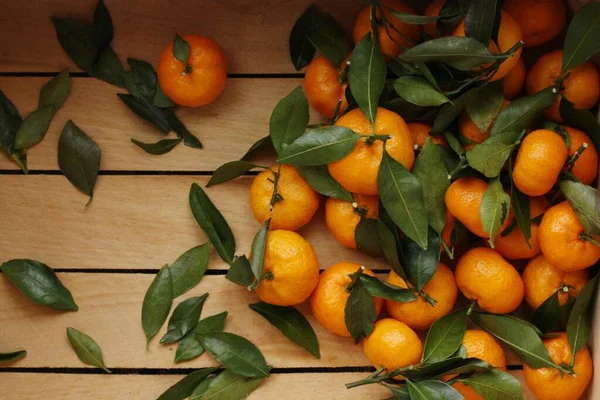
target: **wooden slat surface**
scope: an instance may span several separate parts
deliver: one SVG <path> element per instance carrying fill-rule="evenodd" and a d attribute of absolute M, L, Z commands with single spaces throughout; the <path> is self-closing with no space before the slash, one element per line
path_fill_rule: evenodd
<path fill-rule="evenodd" d="M 292 25 L 313 0 L 258 1 L 248 0 L 183 0 L 179 1 L 145 0 L 105 0 L 112 17 L 115 28 L 114 48 L 123 61 L 128 57 L 135 57 L 156 64 L 163 47 L 172 40 L 175 34 L 199 34 L 214 37 L 220 44 L 227 55 L 230 73 L 286 73 L 295 72 L 289 57 L 288 38 Z M 2 29 L 2 45 L 0 49 L 0 72 L 55 71 L 73 65 L 61 48 L 56 38 L 50 16 L 91 18 L 97 0 L 38 0 L 26 7 L 22 2 L 4 1 L 0 4 L 0 25 Z M 355 17 L 366 2 L 360 1 L 344 2 L 342 7 L 337 0 L 314 0 L 323 10 L 331 13 L 349 34 Z"/>
<path fill-rule="evenodd" d="M 0 235 L 0 253 L 3 261 L 14 258 L 30 258 L 42 261 L 55 268 L 144 269 L 159 268 L 166 263 L 172 263 L 183 252 L 207 240 L 191 213 L 188 198 L 190 186 L 194 181 L 203 186 L 209 179 L 205 176 L 99 176 L 93 202 L 86 210 L 87 197 L 76 190 L 63 176 L 33 175 L 29 176 L 11 175 L 0 175 L 0 224 L 2 231 L 11 233 Z M 252 177 L 244 177 L 234 181 L 207 189 L 207 193 L 229 222 L 237 242 L 238 254 L 248 253 L 253 237 L 260 226 L 253 217 L 249 204 L 249 189 Z M 325 226 L 322 208 L 308 226 L 299 231 L 314 247 L 323 268 L 340 261 L 349 261 L 361 263 L 371 268 L 384 268 L 384 263 L 339 245 Z M 224 270 L 227 266 L 214 255 L 211 262 L 211 268 Z"/>

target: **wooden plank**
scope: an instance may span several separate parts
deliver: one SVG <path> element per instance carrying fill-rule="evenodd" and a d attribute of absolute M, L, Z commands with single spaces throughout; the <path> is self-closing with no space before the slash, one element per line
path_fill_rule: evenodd
<path fill-rule="evenodd" d="M 313 0 L 286 0 L 275 2 L 267 2 L 247 0 L 207 0 L 203 1 L 189 0 L 174 2 L 135 0 L 129 1 L 105 0 L 106 4 L 112 16 L 115 29 L 114 48 L 123 61 L 128 57 L 138 58 L 156 64 L 162 50 L 173 38 L 175 34 L 200 34 L 212 37 L 220 43 L 228 58 L 230 73 L 286 73 L 295 72 L 288 53 L 288 37 L 294 23 Z M 74 66 L 58 43 L 50 17 L 54 16 L 83 18 L 90 20 L 97 0 L 40 0 L 25 2 L 3 2 L 0 8 L 0 23 L 2 27 L 2 46 L 0 50 L 0 72 L 47 71 L 57 71 L 67 66 Z M 349 35 L 355 17 L 366 2 L 345 2 L 342 8 L 337 0 L 320 0 L 315 2 L 323 10 L 331 13 Z"/>
<path fill-rule="evenodd" d="M 161 132 L 128 109 L 116 95 L 117 88 L 93 78 L 74 78 L 70 97 L 65 105 L 56 115 L 43 142 L 29 150 L 28 165 L 30 170 L 58 170 L 57 156 L 58 138 L 67 120 L 71 119 L 97 142 L 102 152 L 101 170 L 211 171 L 226 162 L 240 158 L 257 139 L 268 135 L 270 115 L 277 102 L 302 83 L 302 79 L 295 78 L 283 79 L 229 79 L 228 86 L 221 97 L 215 103 L 200 109 L 179 109 L 177 113 L 190 131 L 196 134 L 204 144 L 205 149 L 196 149 L 181 145 L 166 155 L 156 156 L 147 154 L 129 141 L 132 137 L 143 142 L 153 143 L 165 137 Z M 49 78 L 1 77 L 0 88 L 15 105 L 24 117 L 37 107 L 39 90 Z M 18 166 L 0 151 L 0 169 L 18 170 Z M 270 164 L 274 159 L 269 156 L 259 160 Z M 319 117 L 313 112 L 316 122 Z"/>
<path fill-rule="evenodd" d="M 158 268 L 166 263 L 172 263 L 183 252 L 208 240 L 192 216 L 188 200 L 190 186 L 195 181 L 203 187 L 208 180 L 207 176 L 99 176 L 93 202 L 86 208 L 87 197 L 76 190 L 63 176 L 33 175 L 28 176 L 0 175 L 0 225 L 7 234 L 0 235 L 0 252 L 3 260 L 26 257 L 42 261 L 55 268 L 143 269 Z M 248 253 L 253 237 L 260 226 L 253 216 L 249 205 L 248 194 L 252 178 L 244 177 L 235 181 L 207 189 L 208 194 L 228 221 L 236 238 L 238 254 Z M 308 225 L 299 231 L 314 247 L 323 268 L 340 261 L 350 261 L 360 263 L 371 268 L 385 268 L 384 263 L 344 247 L 337 242 L 325 226 L 322 208 Z M 224 269 L 228 267 L 214 254 L 211 263 L 211 269 Z"/>
<path fill-rule="evenodd" d="M 147 274 L 60 273 L 59 277 L 71 291 L 80 309 L 77 313 L 58 313 L 32 303 L 23 296 L 4 278 L 0 278 L 0 339 L 3 351 L 28 349 L 28 356 L 17 363 L 15 367 L 84 367 L 69 346 L 64 329 L 69 326 L 79 329 L 93 337 L 102 347 L 106 364 L 110 368 L 152 368 L 201 367 L 214 365 L 213 360 L 207 355 L 185 363 L 177 364 L 173 362 L 176 345 L 160 345 L 158 340 L 166 330 L 166 325 L 151 343 L 149 351 L 145 351 L 145 338 L 140 321 L 140 312 L 144 294 L 155 275 Z M 365 367 L 371 365 L 363 353 L 360 345 L 356 346 L 351 338 L 342 338 L 330 333 L 320 326 L 312 316 L 307 303 L 299 307 L 308 318 L 315 330 L 320 342 L 322 356 L 319 360 L 288 340 L 271 326 L 261 317 L 248 308 L 248 304 L 258 301 L 256 295 L 226 280 L 224 276 L 205 276 L 197 287 L 184 296 L 177 299 L 176 303 L 193 296 L 210 293 L 203 311 L 204 317 L 228 310 L 229 314 L 225 330 L 243 335 L 253 342 L 263 351 L 268 363 L 277 367 Z M 507 351 L 508 365 L 521 365 L 512 352 Z M 424 341 L 426 332 L 422 332 L 421 336 Z"/>

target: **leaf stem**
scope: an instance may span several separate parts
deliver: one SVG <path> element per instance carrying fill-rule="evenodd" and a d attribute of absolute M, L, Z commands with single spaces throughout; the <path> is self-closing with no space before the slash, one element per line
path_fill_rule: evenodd
<path fill-rule="evenodd" d="M 331 119 L 329 123 L 329 125 L 334 125 L 338 118 L 339 118 L 339 114 L 342 102 L 342 98 L 337 101 L 336 107 L 334 111 L 334 114 Z"/>
<path fill-rule="evenodd" d="M 384 142 L 391 138 L 391 136 L 390 135 L 386 135 L 374 134 L 370 135 L 366 134 L 368 135 L 361 135 L 366 138 L 365 142 L 368 146 L 372 145 L 375 141 L 380 140 Z"/>
<path fill-rule="evenodd" d="M 567 171 L 571 172 L 572 171 L 574 167 L 576 162 L 584 151 L 588 148 L 588 143 L 584 142 L 577 150 L 569 159 L 566 164 L 567 170 Z"/>
<path fill-rule="evenodd" d="M 272 215 L 274 207 L 276 203 L 284 200 L 284 198 L 279 194 L 277 190 L 278 186 L 278 182 L 281 172 L 281 164 L 278 164 L 278 168 L 277 172 L 273 171 L 274 178 L 273 181 L 273 192 L 270 203 L 270 212 Z"/>
<path fill-rule="evenodd" d="M 454 259 L 454 255 L 452 250 L 449 248 L 444 239 L 440 236 L 440 242 L 449 258 L 452 260 Z"/>
<path fill-rule="evenodd" d="M 350 279 L 351 277 L 351 281 L 345 288 L 346 292 L 351 292 L 354 287 L 365 269 L 365 267 L 361 265 L 359 269 L 354 273 L 349 275 Z"/>
<path fill-rule="evenodd" d="M 465 169 L 469 166 L 467 159 L 463 157 L 460 161 L 458 165 L 448 174 L 448 180 L 449 180 L 453 179 L 456 174 Z"/>
<path fill-rule="evenodd" d="M 470 316 L 474 310 L 477 304 L 477 301 L 475 300 L 473 300 L 469 306 L 469 308 L 467 310 L 467 316 Z"/>

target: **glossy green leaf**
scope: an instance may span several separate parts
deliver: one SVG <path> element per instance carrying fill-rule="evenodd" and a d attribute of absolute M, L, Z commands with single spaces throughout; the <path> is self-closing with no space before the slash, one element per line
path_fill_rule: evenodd
<path fill-rule="evenodd" d="M 241 159 L 242 160 L 247 161 L 252 158 L 255 154 L 266 146 L 268 145 L 272 145 L 272 142 L 270 136 L 266 136 L 262 138 L 257 140 L 247 151 Z"/>
<path fill-rule="evenodd" d="M 497 12 L 499 12 L 497 6 L 498 0 L 479 0 L 479 1 L 471 1 L 465 18 L 465 24 L 464 28 L 466 36 L 474 38 L 486 46 L 488 46 L 491 39 Z"/>
<path fill-rule="evenodd" d="M 111 46 L 106 46 L 98 55 L 93 69 L 88 71 L 92 76 L 116 86 L 120 87 L 124 87 L 122 80 L 123 73 L 125 72 L 124 68 L 119 58 Z"/>
<path fill-rule="evenodd" d="M 410 103 L 420 106 L 438 106 L 450 101 L 448 98 L 437 90 L 427 81 L 421 78 L 412 76 L 404 76 L 397 79 L 394 83 L 394 89 L 399 96 Z"/>
<path fill-rule="evenodd" d="M 250 308 L 262 316 L 289 339 L 303 348 L 316 357 L 320 359 L 320 350 L 318 340 L 314 331 L 310 324 L 304 315 L 291 306 L 286 307 L 273 305 L 261 302 L 248 305 Z"/>
<path fill-rule="evenodd" d="M 568 321 L 566 330 L 568 341 L 572 351 L 573 357 L 578 353 L 580 349 L 584 347 L 588 341 L 590 333 L 591 308 L 596 291 L 596 286 L 598 279 L 598 274 L 594 278 L 587 282 L 578 295 L 571 311 Z"/>
<path fill-rule="evenodd" d="M 0 89 L 0 147 L 4 149 L 11 156 L 17 152 L 14 148 L 14 143 L 17 132 L 23 121 L 18 111 L 12 102 L 11 102 Z"/>
<path fill-rule="evenodd" d="M 51 121 L 55 113 L 54 108 L 50 106 L 41 108 L 35 110 L 26 117 L 16 133 L 14 144 L 14 149 L 25 149 L 34 146 L 42 141 L 46 134 Z"/>
<path fill-rule="evenodd" d="M 312 28 L 314 21 L 319 15 L 319 11 L 315 5 L 311 4 L 295 23 L 290 33 L 289 40 L 289 51 L 292 62 L 296 70 L 299 70 L 309 64 L 315 54 L 316 50 L 308 39 L 308 32 Z"/>
<path fill-rule="evenodd" d="M 400 287 L 381 280 L 375 277 L 363 273 L 360 278 L 364 287 L 373 297 L 377 297 L 398 302 L 410 302 L 418 299 L 412 290 Z"/>
<path fill-rule="evenodd" d="M 379 247 L 378 255 L 383 255 L 387 263 L 397 275 L 406 278 L 404 270 L 400 262 L 400 259 L 398 254 L 400 243 L 396 227 L 383 207 L 380 207 L 379 216 L 380 219 L 374 221 L 367 219 L 363 223 L 367 229 L 363 230 L 357 226 L 359 236 L 373 235 L 368 241 Z M 357 239 L 357 245 L 363 242 L 362 238 L 356 238 L 357 234 L 355 230 L 355 239 Z"/>
<path fill-rule="evenodd" d="M 159 86 L 158 83 L 157 75 L 152 65 L 144 61 L 132 58 L 127 59 L 130 69 L 124 73 L 122 79 L 125 86 L 129 93 L 138 99 L 143 100 L 150 104 L 161 107 L 162 106 L 174 106 L 172 102 L 164 104 L 156 104 L 155 99 L 158 100 L 157 95 Z M 167 99 L 166 95 L 162 101 Z"/>
<path fill-rule="evenodd" d="M 482 199 L 479 212 L 484 231 L 489 235 L 489 242 L 491 247 L 494 248 L 494 240 L 500 231 L 502 226 L 508 217 L 510 208 L 510 196 L 505 192 L 499 179 L 497 178 L 490 181 Z"/>
<path fill-rule="evenodd" d="M 63 106 L 69 95 L 71 88 L 71 81 L 68 68 L 66 68 L 57 75 L 43 85 L 40 91 L 38 108 L 49 107 L 53 107 L 56 111 Z"/>
<path fill-rule="evenodd" d="M 188 398 L 193 393 L 194 389 L 212 374 L 218 370 L 218 368 L 201 368 L 189 374 L 168 389 L 156 399 L 159 400 L 183 400 Z"/>
<path fill-rule="evenodd" d="M 180 303 L 175 309 L 169 320 L 167 331 L 164 336 L 160 339 L 160 343 L 171 343 L 179 340 L 185 336 L 189 332 L 193 330 L 198 323 L 203 307 L 205 301 L 208 296 L 208 292 L 202 296 L 189 298 Z"/>
<path fill-rule="evenodd" d="M 473 97 L 470 102 L 466 105 L 466 111 L 471 120 L 477 127 L 482 134 L 488 131 L 489 128 L 498 115 L 504 102 L 503 84 L 503 80 L 497 80 L 473 91 Z"/>
<path fill-rule="evenodd" d="M 584 227 L 586 233 L 593 236 L 600 236 L 600 192 L 592 187 L 578 182 L 564 180 L 559 183 L 561 191 L 564 195 L 575 212 L 579 220 Z"/>
<path fill-rule="evenodd" d="M 508 373 L 497 369 L 493 369 L 485 372 L 474 374 L 466 378 L 460 380 L 461 383 L 470 387 L 483 398 L 487 400 L 523 400 L 523 392 L 519 381 L 514 377 Z"/>
<path fill-rule="evenodd" d="M 383 255 L 379 241 L 378 228 L 379 230 L 378 220 L 361 216 L 358 224 L 355 229 L 354 236 L 356 244 L 356 249 L 361 252 L 369 255 L 372 257 L 379 257 Z"/>
<path fill-rule="evenodd" d="M 419 364 L 409 371 L 405 371 L 402 375 L 407 378 L 413 380 L 418 380 L 438 378 L 448 375 L 473 373 L 486 371 L 492 368 L 487 362 L 474 358 L 469 358 L 465 359 L 461 357 L 454 357 L 437 362 L 425 364 Z"/>
<path fill-rule="evenodd" d="M 560 103 L 560 115 L 564 120 L 566 125 L 574 127 L 584 131 L 591 139 L 597 150 L 600 149 L 600 124 L 593 113 L 590 110 L 586 109 L 579 110 L 574 108 L 572 103 L 571 103 L 563 96 Z"/>
<path fill-rule="evenodd" d="M 600 52 L 600 4 L 595 2 L 591 2 L 581 7 L 569 24 L 564 43 L 564 49 L 562 61 L 562 73 L 566 73 Z"/>
<path fill-rule="evenodd" d="M 427 248 L 428 215 L 424 204 L 422 187 L 418 179 L 413 175 L 400 163 L 390 156 L 384 148 L 382 160 L 378 174 L 378 186 L 380 198 L 383 205 L 396 225 L 411 239 L 416 242 L 422 248 Z"/>
<path fill-rule="evenodd" d="M 141 317 L 143 329 L 146 335 L 147 343 L 153 338 L 160 329 L 166 320 L 172 306 L 173 296 L 172 280 L 168 266 L 164 266 L 157 274 L 147 290 L 143 301 Z"/>
<path fill-rule="evenodd" d="M 337 161 L 343 158 L 352 151 L 356 143 L 362 136 L 346 127 L 336 126 L 328 126 L 309 131 L 298 138 L 291 144 L 285 147 L 279 155 L 277 163 L 305 166 L 314 166 L 323 165 Z"/>
<path fill-rule="evenodd" d="M 173 41 L 173 56 L 179 61 L 187 65 L 187 62 L 190 55 L 190 47 L 187 41 L 180 36 L 181 35 L 176 34 Z"/>
<path fill-rule="evenodd" d="M 103 0 L 99 0 L 94 11 L 93 17 L 95 34 L 95 38 L 97 47 L 101 49 L 109 45 L 113 38 L 114 34 L 114 30 L 112 20 Z"/>
<path fill-rule="evenodd" d="M 439 12 L 439 19 L 436 25 L 436 30 L 438 35 L 453 32 L 456 28 L 463 20 L 468 9 L 468 3 L 466 6 L 457 0 L 445 1 Z"/>
<path fill-rule="evenodd" d="M 173 139 L 164 139 L 159 141 L 155 143 L 144 143 L 132 138 L 131 141 L 133 143 L 149 154 L 156 155 L 162 155 L 168 153 L 178 145 L 182 140 L 181 138 Z"/>
<path fill-rule="evenodd" d="M 269 369 L 261 352 L 256 346 L 246 339 L 240 336 L 231 333 L 223 332 L 212 332 L 196 335 L 202 345 L 211 355 L 227 369 L 234 373 L 247 377 L 265 377 L 269 376 Z"/>
<path fill-rule="evenodd" d="M 377 317 L 374 301 L 371 295 L 361 280 L 357 279 L 352 288 L 345 306 L 345 323 L 348 330 L 355 341 L 355 343 L 359 343 L 363 339 L 371 334 L 374 328 L 374 323 Z"/>
<path fill-rule="evenodd" d="M 337 22 L 330 14 L 320 13 L 314 19 L 311 27 L 308 31 L 308 39 L 317 51 L 326 57 L 335 67 L 339 67 L 345 58 L 351 52 L 351 45 L 345 32 Z"/>
<path fill-rule="evenodd" d="M 190 190 L 189 199 L 191 210 L 197 222 L 208 237 L 217 252 L 223 260 L 230 264 L 233 263 L 236 246 L 235 239 L 227 222 L 200 186 L 193 182 Z"/>
<path fill-rule="evenodd" d="M 467 316 L 466 309 L 460 309 L 453 312 L 436 320 L 429 329 L 425 343 L 421 363 L 432 363 L 444 360 L 452 356 L 460 348 L 467 326 Z"/>
<path fill-rule="evenodd" d="M 281 155 L 284 146 L 292 143 L 304 133 L 308 125 L 309 119 L 309 105 L 303 90 L 302 86 L 299 86 L 288 95 L 278 102 L 271 115 L 270 120 L 269 129 L 271 141 L 277 153 Z"/>
<path fill-rule="evenodd" d="M 529 129 L 535 121 L 543 112 L 543 111 L 554 103 L 557 95 L 552 92 L 552 88 L 547 88 L 533 95 L 522 97 L 513 101 L 506 107 L 502 110 L 496 119 L 490 135 L 492 136 L 501 134 L 507 132 L 520 132 Z"/>
<path fill-rule="evenodd" d="M 460 96 L 452 100 L 452 103 L 446 103 L 440 108 L 434 120 L 431 134 L 438 134 L 443 133 L 473 99 L 476 95 L 478 89 L 473 89 L 466 92 Z"/>
<path fill-rule="evenodd" d="M 202 245 L 197 246 L 183 253 L 170 267 L 170 272 L 173 288 L 173 299 L 185 293 L 197 285 L 203 276 L 208 266 L 210 255 L 210 244 L 206 243 Z"/>
<path fill-rule="evenodd" d="M 148 103 L 135 97 L 134 95 L 119 93 L 116 95 L 138 116 L 151 123 L 164 133 L 166 134 L 171 131 L 171 127 L 169 121 L 166 116 L 163 109 Z"/>
<path fill-rule="evenodd" d="M 253 283 L 255 278 L 251 269 L 250 262 L 245 255 L 241 255 L 243 256 L 236 257 L 230 267 L 227 274 L 227 279 L 234 283 L 245 287 L 249 287 Z"/>
<path fill-rule="evenodd" d="M 271 221 L 269 217 L 257 232 L 253 240 L 251 247 L 251 251 L 252 257 L 250 261 L 250 268 L 253 273 L 255 280 L 248 288 L 253 291 L 260 283 L 264 278 L 263 274 L 264 270 L 264 259 L 266 250 L 267 238 Z"/>
<path fill-rule="evenodd" d="M 435 273 L 438 267 L 441 254 L 440 247 L 440 240 L 438 235 L 429 227 L 427 238 L 427 245 L 425 249 L 412 240 L 408 239 L 404 240 L 404 246 L 405 268 L 409 281 L 420 291 L 428 283 Z"/>
<path fill-rule="evenodd" d="M 213 173 L 210 180 L 206 185 L 206 187 L 210 187 L 216 185 L 227 182 L 243 175 L 253 169 L 259 166 L 255 164 L 244 160 L 237 160 L 235 161 L 228 162 L 218 167 Z"/>
<path fill-rule="evenodd" d="M 528 196 L 524 194 L 515 186 L 512 178 L 513 170 L 512 162 L 509 160 L 509 175 L 511 183 L 510 192 L 511 200 L 511 204 L 514 211 L 515 220 L 518 227 L 526 240 L 530 247 L 531 229 L 530 201 Z"/>
<path fill-rule="evenodd" d="M 560 320 L 561 309 L 559 301 L 559 292 L 557 291 L 550 296 L 535 310 L 531 316 L 531 322 L 536 326 L 544 333 L 553 332 L 557 327 Z"/>
<path fill-rule="evenodd" d="M 19 360 L 23 358 L 27 355 L 27 351 L 23 350 L 19 350 L 21 351 L 17 351 L 9 353 L 0 353 L 0 364 L 2 363 L 6 363 L 13 362 Z"/>
<path fill-rule="evenodd" d="M 348 83 L 353 96 L 362 112 L 373 126 L 376 118 L 379 98 L 384 88 L 387 73 L 385 59 L 380 49 L 378 40 L 373 38 L 369 31 L 357 44 L 352 53 L 351 59 L 351 63 L 348 69 Z"/>
<path fill-rule="evenodd" d="M 415 382 L 407 380 L 407 385 L 411 400 L 462 400 L 463 396 L 452 387 L 444 382 L 437 380 L 427 380 Z"/>
<path fill-rule="evenodd" d="M 327 166 L 323 165 L 319 166 L 298 166 L 297 169 L 304 180 L 317 192 L 322 195 L 349 202 L 354 202 L 352 194 L 342 187 L 329 173 Z"/>
<path fill-rule="evenodd" d="M 248 397 L 266 378 L 264 377 L 255 377 L 253 378 L 241 376 L 234 373 L 229 370 L 225 370 L 212 380 L 207 390 L 201 394 L 194 392 L 189 400 L 242 400 Z"/>
<path fill-rule="evenodd" d="M 466 152 L 466 158 L 472 168 L 480 172 L 485 176 L 489 178 L 494 178 L 499 176 L 502 169 L 512 152 L 520 143 L 519 137 L 521 136 L 519 132 L 506 132 L 500 135 L 491 136 L 479 144 L 474 145 L 471 149 Z"/>
<path fill-rule="evenodd" d="M 64 286 L 50 267 L 37 261 L 24 259 L 15 259 L 3 263 L 0 268 L 4 275 L 18 290 L 32 301 L 38 304 L 60 311 L 77 311 L 78 307 L 75 303 L 69 290 Z"/>
<path fill-rule="evenodd" d="M 386 7 L 389 12 L 395 17 L 399 20 L 408 24 L 419 25 L 427 24 L 435 22 L 440 18 L 437 16 L 429 16 L 412 14 L 398 11 L 394 9 Z"/>
<path fill-rule="evenodd" d="M 88 335 L 69 326 L 66 330 L 67 336 L 70 343 L 77 356 L 83 363 L 97 367 L 102 368 L 105 372 L 110 373 L 111 371 L 107 369 L 104 363 L 102 351 L 98 344 Z"/>
<path fill-rule="evenodd" d="M 201 344 L 197 338 L 197 335 L 207 332 L 219 332 L 223 330 L 228 313 L 227 311 L 207 317 L 199 321 L 193 329 L 181 339 L 176 350 L 175 363 L 182 362 L 200 356 L 205 351 Z"/>

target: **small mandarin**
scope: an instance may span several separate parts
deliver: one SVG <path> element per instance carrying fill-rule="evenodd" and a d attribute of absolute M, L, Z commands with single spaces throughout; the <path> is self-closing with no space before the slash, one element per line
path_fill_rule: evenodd
<path fill-rule="evenodd" d="M 419 122 L 413 122 L 411 123 L 407 123 L 407 126 L 410 132 L 414 144 L 422 148 L 424 145 L 427 138 L 431 138 L 434 144 L 438 144 L 447 147 L 448 145 L 446 139 L 443 135 L 430 135 L 432 127 L 430 124 Z"/>
<path fill-rule="evenodd" d="M 389 371 L 400 368 L 418 364 L 422 356 L 423 346 L 421 341 L 417 334 L 406 324 L 391 318 L 385 318 L 375 322 L 373 332 L 363 341 L 363 350 L 366 356 L 376 368 L 384 367 Z"/>
<path fill-rule="evenodd" d="M 572 171 L 573 175 L 586 185 L 591 185 L 594 181 L 598 173 L 598 168 L 599 164 L 598 153 L 596 148 L 590 137 L 583 132 L 577 129 L 565 126 L 563 127 L 569 135 L 571 143 L 568 151 L 569 157 L 576 153 L 581 146 L 585 146 L 584 143 L 587 145 L 575 163 Z"/>
<path fill-rule="evenodd" d="M 523 282 L 517 270 L 498 253 L 491 249 L 483 247 L 477 247 L 468 251 L 459 259 L 455 272 L 456 281 L 459 289 L 468 299 L 476 300 L 480 308 L 491 313 L 509 313 L 515 310 L 522 302 L 524 295 L 524 289 Z"/>
<path fill-rule="evenodd" d="M 523 33 L 523 39 L 525 48 L 538 46 L 547 43 L 559 35 L 565 25 L 566 19 L 566 8 L 563 0 L 505 0 L 503 3 L 503 10 L 509 13 L 518 23 Z"/>
<path fill-rule="evenodd" d="M 271 217 L 270 229 L 282 229 L 295 231 L 299 229 L 310 221 L 319 207 L 319 195 L 306 183 L 295 167 L 288 165 L 281 165 L 281 169 L 275 166 L 258 174 L 251 185 L 250 192 L 250 204 L 254 215 L 258 222 L 263 223 Z M 270 205 L 274 187 L 274 172 L 278 174 L 278 170 L 280 175 L 278 180 L 277 189 L 283 200 L 276 202 L 271 213 Z"/>
<path fill-rule="evenodd" d="M 472 143 L 478 144 L 482 142 L 489 137 L 494 125 L 494 122 L 491 123 L 486 132 L 482 132 L 477 126 L 471 119 L 466 111 L 463 111 L 459 118 L 459 123 L 460 131 L 463 137 Z M 501 110 L 503 109 L 511 103 L 505 99 L 500 109 Z"/>
<path fill-rule="evenodd" d="M 526 70 L 523 60 L 519 59 L 515 66 L 514 66 L 504 78 L 503 83 L 503 89 L 504 97 L 509 100 L 513 100 L 519 96 L 523 89 L 525 82 L 526 74 Z"/>
<path fill-rule="evenodd" d="M 339 111 L 339 115 L 343 114 L 347 108 L 348 104 L 345 95 L 345 90 L 347 85 L 340 82 L 340 70 L 333 65 L 326 57 L 319 55 L 309 64 L 306 70 L 303 86 L 307 99 L 312 108 L 328 119 L 333 117 L 339 100 L 342 100 Z"/>
<path fill-rule="evenodd" d="M 327 199 L 325 207 L 325 219 L 327 227 L 333 234 L 336 240 L 345 246 L 356 250 L 355 230 L 361 219 L 361 212 L 367 218 L 376 219 L 378 216 L 379 204 L 379 200 L 377 196 L 358 195 L 353 195 L 357 208 L 351 203 L 345 201 L 332 198 Z"/>

